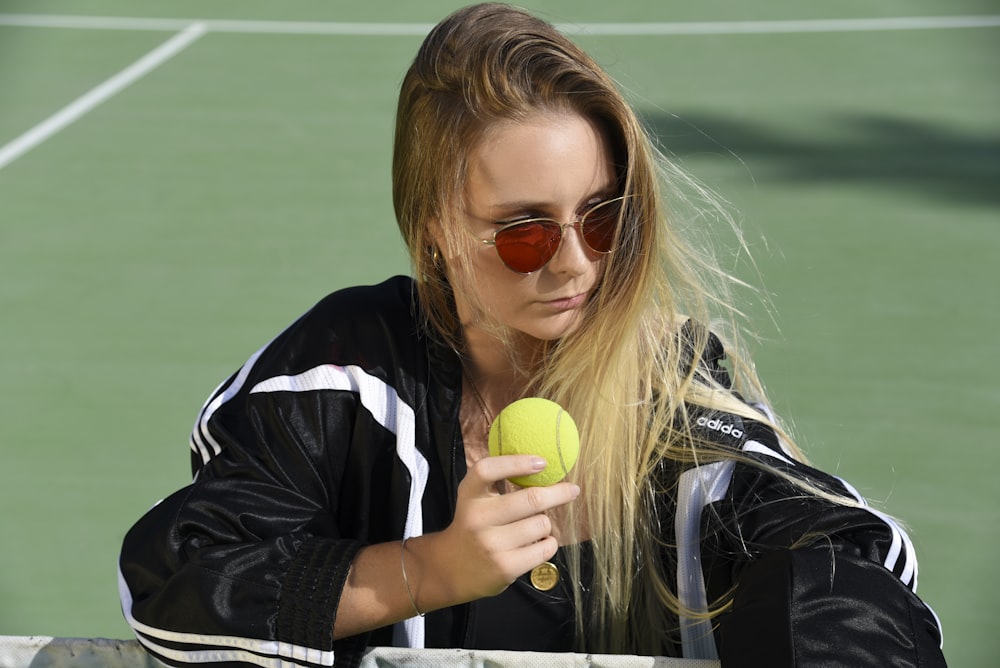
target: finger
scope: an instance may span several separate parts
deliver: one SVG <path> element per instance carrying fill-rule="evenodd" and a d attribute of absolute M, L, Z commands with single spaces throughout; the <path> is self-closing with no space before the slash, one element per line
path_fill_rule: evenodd
<path fill-rule="evenodd" d="M 532 475 L 545 469 L 547 463 L 545 459 L 534 455 L 502 455 L 485 457 L 476 462 L 469 470 L 468 475 L 481 482 L 483 487 L 491 487 L 495 483 L 508 478 Z"/>
<path fill-rule="evenodd" d="M 542 514 L 529 517 L 501 526 L 496 527 L 483 537 L 484 546 L 491 554 L 504 554 L 519 549 L 550 537 L 552 533 L 552 524 L 548 516 Z"/>
<path fill-rule="evenodd" d="M 551 510 L 567 504 L 579 497 L 580 489 L 576 484 L 562 482 L 546 487 L 531 487 L 519 489 L 495 499 L 488 510 L 490 522 L 497 525 L 505 525 L 527 518 L 542 515 Z"/>
<path fill-rule="evenodd" d="M 551 559 L 556 553 L 558 549 L 558 541 L 553 537 L 549 536 L 538 541 L 507 552 L 504 556 L 504 574 L 509 582 L 513 582 L 516 578 L 542 563 Z"/>

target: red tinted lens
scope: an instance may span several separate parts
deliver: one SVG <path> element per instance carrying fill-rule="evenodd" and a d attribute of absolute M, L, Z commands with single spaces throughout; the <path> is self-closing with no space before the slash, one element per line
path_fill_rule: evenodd
<path fill-rule="evenodd" d="M 558 247 L 561 236 L 561 227 L 554 222 L 531 221 L 504 228 L 495 235 L 495 246 L 499 256 L 506 266 L 518 273 L 531 273 L 543 267 L 552 257 Z"/>
<path fill-rule="evenodd" d="M 619 219 L 622 209 L 622 199 L 615 199 L 599 205 L 587 213 L 583 221 L 582 228 L 583 236 L 588 246 L 593 250 L 600 253 L 607 253 L 613 251 L 615 244 L 615 240 Z"/>

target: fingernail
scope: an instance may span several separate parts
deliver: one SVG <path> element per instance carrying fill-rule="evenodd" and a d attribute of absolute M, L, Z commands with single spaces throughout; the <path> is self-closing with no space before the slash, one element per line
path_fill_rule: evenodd
<path fill-rule="evenodd" d="M 574 498 L 578 497 L 582 489 L 578 486 L 580 485 L 572 484 L 572 492 L 573 498 Z"/>
<path fill-rule="evenodd" d="M 531 463 L 534 470 L 540 471 L 546 468 L 548 463 L 545 459 L 540 457 L 535 457 L 537 458 L 532 459 Z"/>

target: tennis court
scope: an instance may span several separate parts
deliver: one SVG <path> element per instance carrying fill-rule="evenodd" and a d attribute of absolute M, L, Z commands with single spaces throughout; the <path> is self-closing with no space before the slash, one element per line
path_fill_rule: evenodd
<path fill-rule="evenodd" d="M 218 382 L 298 314 L 332 289 L 408 271 L 390 204 L 389 166 L 395 92 L 425 30 L 463 2 L 289 2 L 3 0 L 0 4 L 0 437 L 0 634 L 127 638 L 117 601 L 115 564 L 121 536 L 147 507 L 189 480 L 187 435 L 201 402 Z M 667 153 L 730 201 L 742 222 L 775 313 L 753 300 L 747 306 L 764 338 L 755 357 L 778 410 L 790 416 L 812 460 L 850 480 L 879 507 L 906 520 L 920 556 L 920 592 L 943 619 L 946 655 L 953 666 L 992 666 L 1000 654 L 992 577 L 1000 543 L 1000 447 L 1000 336 L 1000 13 L 994 3 L 976 0 L 815 3 L 714 1 L 693 3 L 563 1 L 521 3 L 564 27 L 616 76 Z"/>

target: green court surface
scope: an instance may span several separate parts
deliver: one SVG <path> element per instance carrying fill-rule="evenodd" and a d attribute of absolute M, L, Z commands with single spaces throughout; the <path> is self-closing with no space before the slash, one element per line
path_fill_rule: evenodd
<path fill-rule="evenodd" d="M 204 397 L 249 355 L 327 291 L 408 271 L 389 202 L 389 156 L 396 89 L 425 29 L 461 2 L 160 2 L 0 0 L 0 151 L 175 38 L 175 51 L 0 167 L 0 635 L 128 637 L 117 602 L 116 559 L 121 536 L 148 506 L 189 480 L 187 434 Z M 666 152 L 731 202 L 749 239 L 775 315 L 748 303 L 764 339 L 755 347 L 757 363 L 779 412 L 789 416 L 813 461 L 853 482 L 878 507 L 905 519 L 920 556 L 920 592 L 941 617 L 951 666 L 988 666 L 999 656 L 993 559 L 1000 551 L 1000 447 L 1000 270 L 1000 22 L 995 4 L 970 0 L 859 2 L 565 2 L 523 2 L 565 28 L 615 75 Z M 887 21 L 899 17 L 939 17 L 912 23 Z"/>

